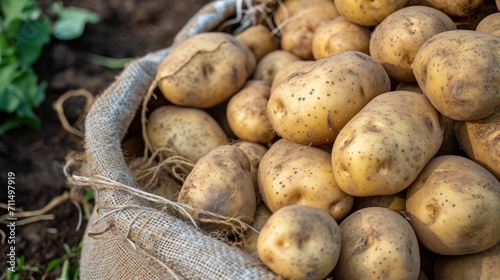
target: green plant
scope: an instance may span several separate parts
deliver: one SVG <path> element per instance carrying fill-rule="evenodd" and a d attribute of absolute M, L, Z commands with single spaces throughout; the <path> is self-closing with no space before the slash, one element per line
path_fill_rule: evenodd
<path fill-rule="evenodd" d="M 49 43 L 52 37 L 62 40 L 69 40 L 74 39 L 82 35 L 86 23 L 96 23 L 100 20 L 98 15 L 84 9 L 72 7 L 64 7 L 61 2 L 53 2 L 50 11 L 54 21 L 47 13 L 43 13 L 36 0 L 0 0 L 0 112 L 4 112 L 8 117 L 0 123 L 0 134 L 19 126 L 26 125 L 36 128 L 40 128 L 41 124 L 39 117 L 34 113 L 33 109 L 38 107 L 45 98 L 45 91 L 47 84 L 39 81 L 37 76 L 33 69 L 33 65 L 38 59 L 42 52 L 44 46 Z"/>
<path fill-rule="evenodd" d="M 16 280 L 25 279 L 34 279 L 32 275 L 34 273 L 32 272 L 37 272 L 40 270 L 39 266 L 29 266 L 25 264 L 25 258 L 26 257 L 22 256 L 17 258 L 16 265 L 14 271 L 7 270 L 6 273 L 2 274 L 0 277 L 0 279 Z"/>
<path fill-rule="evenodd" d="M 82 241 L 76 247 L 72 248 L 67 244 L 63 244 L 64 249 L 66 254 L 60 258 L 56 258 L 51 261 L 47 266 L 45 271 L 45 275 L 47 275 L 56 269 L 56 268 L 61 267 L 61 274 L 55 280 L 69 280 L 78 279 L 79 273 L 79 268 L 78 264 L 71 264 L 71 260 L 74 259 L 78 261 L 79 259 L 82 247 Z"/>

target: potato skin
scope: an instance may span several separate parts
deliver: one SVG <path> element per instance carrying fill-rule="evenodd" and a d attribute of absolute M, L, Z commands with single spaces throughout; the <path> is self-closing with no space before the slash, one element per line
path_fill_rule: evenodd
<path fill-rule="evenodd" d="M 413 71 L 419 85 L 435 108 L 445 116 L 460 121 L 468 121 L 482 119 L 492 114 L 500 105 L 500 38 L 485 33 L 467 30 L 442 31 L 425 42 L 414 57 Z"/>
<path fill-rule="evenodd" d="M 247 141 L 237 141 L 232 144 L 241 149 L 247 156 L 249 160 L 250 164 L 250 172 L 252 176 L 256 197 L 257 205 L 261 204 L 262 200 L 259 189 L 258 184 L 258 169 L 262 158 L 268 150 L 265 146 L 255 143 Z"/>
<path fill-rule="evenodd" d="M 422 5 L 429 6 L 442 11 L 448 15 L 462 17 L 471 16 L 475 10 L 481 6 L 486 0 L 412 0 L 414 5 Z"/>
<path fill-rule="evenodd" d="M 500 12 L 492 14 L 491 14 L 482 19 L 476 27 L 476 31 L 487 33 L 495 36 L 500 37 Z"/>
<path fill-rule="evenodd" d="M 320 209 L 303 205 L 293 205 L 284 207 L 273 213 L 263 227 L 258 239 L 257 247 L 259 258 L 272 270 L 276 273 L 288 279 L 324 279 L 334 267 L 338 260 L 341 240 L 339 227 L 335 220 L 324 211 Z"/>
<path fill-rule="evenodd" d="M 369 28 L 361 26 L 351 22 L 344 17 L 339 16 L 331 20 L 321 22 L 316 29 L 313 36 L 312 45 L 313 58 L 317 60 L 346 51 L 357 51 L 369 54 L 369 45 L 371 32 Z"/>
<path fill-rule="evenodd" d="M 266 143 L 272 140 L 276 136 L 267 116 L 267 106 L 270 94 L 270 87 L 266 82 L 257 80 L 248 81 L 245 87 L 232 96 L 227 105 L 227 119 L 231 129 L 237 137 L 243 140 L 259 143 Z"/>
<path fill-rule="evenodd" d="M 492 174 L 478 164 L 464 157 L 451 155 L 433 158 L 407 190 L 406 211 L 412 226 L 421 244 L 433 252 L 444 255 L 460 255 L 476 253 L 487 250 L 497 244 L 500 240 L 500 183 Z"/>
<path fill-rule="evenodd" d="M 353 279 L 409 279 L 416 280 L 420 271 L 420 259 L 418 243 L 416 236 L 408 222 L 402 216 L 391 210 L 381 207 L 370 207 L 355 211 L 340 223 L 341 235 L 341 251 L 338 263 L 333 272 L 335 279 L 349 280 Z"/>
<path fill-rule="evenodd" d="M 293 54 L 289 52 L 282 50 L 278 49 L 269 53 L 262 58 L 257 64 L 253 77 L 253 79 L 265 81 L 267 84 L 271 85 L 276 74 L 279 70 L 285 67 L 288 63 L 296 61 L 301 61 L 301 59 Z"/>
<path fill-rule="evenodd" d="M 275 17 L 275 23 L 277 26 L 284 22 L 285 9 L 290 20 L 283 26 L 282 30 L 281 49 L 292 53 L 302 59 L 307 60 L 313 59 L 312 48 L 312 44 L 314 33 L 319 23 L 323 21 L 333 19 L 339 15 L 332 0 L 295 0 L 293 1 L 285 1 L 284 5 L 280 5 L 277 10 Z"/>
<path fill-rule="evenodd" d="M 276 86 L 284 80 L 290 75 L 297 71 L 301 68 L 307 65 L 314 63 L 314 61 L 312 60 L 297 60 L 299 61 L 294 61 L 287 64 L 276 72 L 272 81 L 271 89 L 271 93 L 273 91 Z"/>
<path fill-rule="evenodd" d="M 436 9 L 423 6 L 409 6 L 396 11 L 387 17 L 375 28 L 370 39 L 369 46 L 370 55 L 376 60 L 383 65 L 390 77 L 395 80 L 402 82 L 412 82 L 416 81 L 415 77 L 412 70 L 412 64 L 415 56 L 421 46 L 431 37 L 441 32 L 457 29 L 452 19 L 444 13 Z"/>
<path fill-rule="evenodd" d="M 493 174 L 500 181 L 500 110 L 496 110 L 493 114 L 481 120 L 466 122 L 457 122 L 455 128 L 456 138 L 460 146 L 469 158 L 480 164 Z"/>
<path fill-rule="evenodd" d="M 447 256 L 441 255 L 437 258 L 434 271 L 434 277 L 438 280 L 468 280 L 472 279 L 485 280 L 494 279 L 498 278 L 498 269 L 500 266 L 500 242 L 497 245 L 485 251 L 479 253 L 455 256 Z"/>
<path fill-rule="evenodd" d="M 335 5 L 339 13 L 350 21 L 362 26 L 373 26 L 377 25 L 384 20 L 387 16 L 400 9 L 406 6 L 409 0 L 361 0 L 357 1 L 345 0 L 335 0 Z"/>
<path fill-rule="evenodd" d="M 238 91 L 245 83 L 248 77 L 252 74 L 256 64 L 254 56 L 246 46 L 231 35 L 220 32 L 205 32 L 191 37 L 182 42 L 168 54 L 162 62 L 157 72 L 156 79 L 161 90 L 166 99 L 176 105 L 200 108 L 208 108 L 221 103 Z"/>
<path fill-rule="evenodd" d="M 227 136 L 217 122 L 207 113 L 200 109 L 188 108 L 170 105 L 160 107 L 151 113 L 146 128 L 147 135 L 150 142 L 156 149 L 167 146 L 175 149 L 179 155 L 186 157 L 195 163 L 212 149 L 229 142 Z"/>
<path fill-rule="evenodd" d="M 256 209 L 255 191 L 253 185 L 252 177 L 250 173 L 250 164 L 248 158 L 244 152 L 236 146 L 228 145 L 223 145 L 212 150 L 198 161 L 187 177 L 181 189 L 178 197 L 178 201 L 199 210 L 207 211 L 228 217 L 233 217 L 238 218 L 245 222 L 250 223 L 253 221 Z M 192 214 L 196 217 L 199 213 L 193 212 Z M 220 228 L 220 224 L 213 227 Z"/>
<path fill-rule="evenodd" d="M 245 44 L 253 53 L 257 62 L 264 56 L 272 51 L 278 49 L 278 43 L 272 35 L 270 30 L 266 27 L 262 25 L 256 25 L 252 26 L 240 33 L 235 36 L 238 40 Z"/>
<path fill-rule="evenodd" d="M 443 132 L 439 113 L 432 106 L 424 96 L 418 93 L 406 91 L 394 91 L 379 95 L 369 103 L 342 129 L 335 142 L 332 149 L 332 161 L 334 176 L 340 188 L 350 195 L 357 196 L 389 195 L 397 193 L 408 187 L 438 150 L 442 142 Z"/>
<path fill-rule="evenodd" d="M 390 90 L 390 82 L 387 74 L 381 65 L 368 55 L 360 52 L 350 51 L 328 57 L 301 68 L 296 72 L 290 75 L 273 89 L 269 100 L 267 111 L 270 122 L 278 135 L 284 138 L 297 143 L 316 146 L 333 143 L 342 127 L 371 100 L 376 96 Z"/>
<path fill-rule="evenodd" d="M 271 146 L 260 162 L 258 176 L 259 189 L 262 197 L 268 208 L 273 212 L 285 206 L 295 204 L 313 206 L 322 209 L 330 214 L 334 219 L 339 220 L 347 214 L 352 206 L 353 198 L 342 191 L 337 185 L 333 176 L 330 161 L 330 154 L 317 148 L 309 146 L 294 143 L 285 139 L 280 139 Z"/>

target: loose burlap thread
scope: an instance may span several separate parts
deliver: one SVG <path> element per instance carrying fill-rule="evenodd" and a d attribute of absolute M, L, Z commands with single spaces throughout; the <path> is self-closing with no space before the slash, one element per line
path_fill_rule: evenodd
<path fill-rule="evenodd" d="M 111 188 L 104 183 L 90 180 L 95 196 L 96 203 L 92 217 L 88 224 L 84 238 L 80 263 L 80 279 L 270 279 L 277 278 L 257 258 L 214 238 L 208 236 L 188 222 L 153 206 L 148 200 L 121 189 Z M 128 167 L 121 148 L 121 142 L 136 112 L 139 108 L 155 77 L 158 67 L 165 56 L 169 54 L 171 47 L 147 55 L 131 63 L 101 95 L 95 100 L 85 120 L 85 152 L 94 178 L 104 178 L 134 188 L 138 188 L 133 175 Z M 210 2 L 196 14 L 180 31 L 175 38 L 173 46 L 184 39 L 199 33 L 212 30 L 235 13 L 237 5 L 243 2 L 236 0 L 225 0 Z"/>

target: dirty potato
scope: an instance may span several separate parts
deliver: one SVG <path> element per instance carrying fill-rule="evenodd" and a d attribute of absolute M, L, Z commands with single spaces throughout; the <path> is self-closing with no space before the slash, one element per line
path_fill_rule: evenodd
<path fill-rule="evenodd" d="M 380 63 L 382 64 L 391 78 L 397 81 L 404 82 L 412 82 L 416 81 L 412 69 L 412 64 L 415 56 L 419 49 L 428 39 L 437 34 L 442 32 L 456 29 L 455 25 L 452 19 L 444 13 L 434 8 L 422 6 L 409 6 L 396 11 L 383 20 L 375 29 L 372 34 L 369 45 L 369 51 L 371 56 Z"/>
<path fill-rule="evenodd" d="M 372 58 L 364 53 L 351 51 L 353 52 L 345 52 L 322 59 L 304 67 L 293 73 L 275 87 L 271 94 L 268 104 L 267 112 L 271 124 L 277 134 L 284 138 L 297 143 L 316 146 L 333 143 L 337 135 L 347 122 L 353 117 L 371 100 L 376 96 L 390 90 L 390 83 L 388 75 L 382 66 Z"/>
<path fill-rule="evenodd" d="M 357 211 L 353 213 L 340 223 L 341 235 L 341 251 L 338 263 L 334 270 L 335 279 L 349 280 L 368 279 L 401 279 L 416 280 L 420 272 L 420 260 L 418 242 L 412 227 L 401 215 L 389 209 L 381 207 L 369 207 Z"/>
<path fill-rule="evenodd" d="M 333 175 L 330 160 L 330 154 L 318 148 L 294 143 L 285 139 L 281 139 L 274 143 L 260 161 L 258 176 L 259 190 L 264 202 L 273 213 L 284 206 L 295 204 L 313 206 L 322 209 L 331 215 L 334 219 L 339 220 L 347 214 L 352 206 L 353 198 L 345 193 L 338 187 Z"/>
<path fill-rule="evenodd" d="M 369 54 L 369 45 L 371 32 L 369 28 L 355 24 L 344 17 L 339 16 L 331 20 L 325 21 L 319 24 L 319 25 L 315 31 L 312 42 L 312 50 L 314 59 L 318 60 L 336 54 L 346 51 L 357 51 Z"/>
<path fill-rule="evenodd" d="M 410 222 L 421 244 L 433 252 L 444 255 L 460 255 L 476 253 L 487 250 L 500 242 L 500 183 L 492 174 L 478 164 L 462 156 L 449 155 L 433 158 L 407 190 L 406 211 Z"/>
<path fill-rule="evenodd" d="M 468 30 L 454 30 L 442 32 L 432 37 L 423 44 L 415 56 L 413 67 L 414 74 L 419 85 L 434 107 L 445 116 L 458 121 L 468 121 L 482 119 L 492 114 L 500 105 L 500 38 L 486 33 Z"/>
<path fill-rule="evenodd" d="M 248 158 L 244 152 L 236 146 L 228 145 L 223 145 L 211 151 L 197 162 L 183 184 L 178 197 L 178 201 L 194 208 L 191 212 L 192 216 L 200 218 L 207 217 L 202 211 L 206 211 L 227 217 L 237 218 L 247 223 L 251 223 L 253 221 L 256 209 L 256 204 L 255 193 L 251 174 L 250 173 L 250 164 Z M 222 229 L 227 229 L 226 225 L 214 223 L 205 226 L 211 230 Z"/>
<path fill-rule="evenodd" d="M 290 205 L 282 208 L 272 214 L 263 227 L 258 238 L 257 247 L 259 257 L 266 266 L 276 273 L 288 279 L 297 279 L 318 280 L 323 279 L 332 271 L 338 260 L 341 240 L 339 227 L 336 221 L 324 211 L 320 209 L 303 205 Z"/>
<path fill-rule="evenodd" d="M 272 140 L 276 136 L 270 123 L 267 114 L 267 106 L 270 94 L 270 87 L 266 82 L 258 80 L 251 80 L 228 101 L 226 112 L 228 123 L 231 129 L 238 138 L 247 141 L 259 143 L 266 143 Z"/>
<path fill-rule="evenodd" d="M 460 146 L 467 155 L 468 157 L 481 165 L 491 172 L 496 178 L 500 180 L 500 110 L 496 110 L 493 114 L 481 120 L 466 122 L 457 122 L 455 128 L 456 138 Z"/>
<path fill-rule="evenodd" d="M 229 34 L 220 32 L 205 32 L 193 36 L 182 42 L 166 56 L 159 67 L 156 76 L 159 88 L 167 100 L 176 105 L 200 108 L 207 108 L 219 104 L 228 99 L 242 87 L 254 70 L 256 62 L 253 54 L 245 45 Z"/>
<path fill-rule="evenodd" d="M 407 188 L 438 150 L 442 142 L 443 136 L 440 115 L 424 96 L 418 93 L 407 91 L 394 91 L 382 94 L 376 97 L 369 103 L 342 129 L 333 146 L 332 153 L 332 161 L 334 176 L 340 188 L 350 195 L 357 196 L 388 195 L 397 193 Z"/>
<path fill-rule="evenodd" d="M 181 107 L 169 105 L 160 107 L 153 111 L 148 120 L 146 128 L 147 137 L 156 150 L 166 147 L 175 149 L 178 154 L 187 158 L 193 162 L 197 161 L 211 150 L 219 146 L 229 142 L 227 136 L 217 122 L 207 113 L 200 109 Z"/>

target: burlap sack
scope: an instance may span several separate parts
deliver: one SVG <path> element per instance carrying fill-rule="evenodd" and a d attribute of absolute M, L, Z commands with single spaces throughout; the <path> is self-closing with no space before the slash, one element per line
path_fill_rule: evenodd
<path fill-rule="evenodd" d="M 126 163 L 121 147 L 121 141 L 153 81 L 159 65 L 171 48 L 167 48 L 147 55 L 128 65 L 111 86 L 96 99 L 85 120 L 85 152 L 93 174 L 91 185 L 95 193 L 96 205 L 92 218 L 88 225 L 84 238 L 80 266 L 80 279 L 267 279 L 276 278 L 257 258 L 246 254 L 238 249 L 206 235 L 187 222 L 154 207 L 151 202 L 135 194 L 112 186 L 121 184 L 137 188 L 134 178 Z M 198 33 L 211 30 L 235 14 L 237 5 L 241 5 L 242 1 L 232 0 L 210 2 L 194 16 L 176 36 L 174 45 L 186 38 Z"/>

